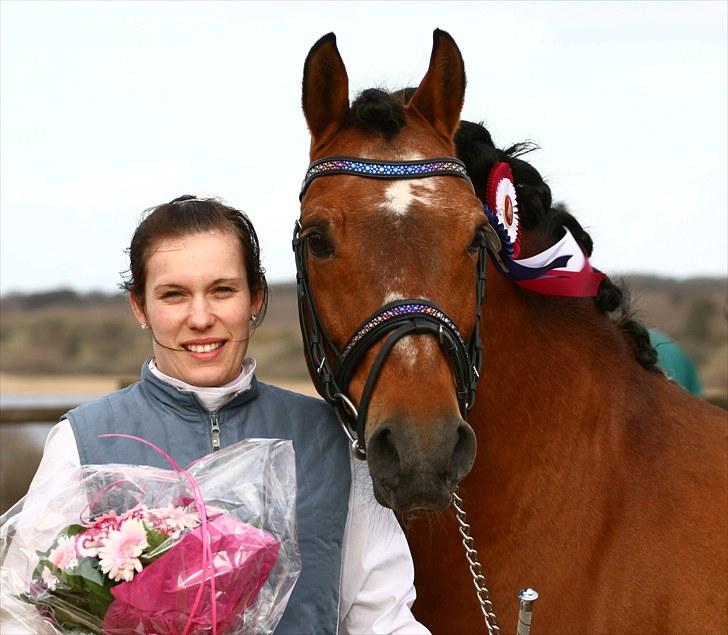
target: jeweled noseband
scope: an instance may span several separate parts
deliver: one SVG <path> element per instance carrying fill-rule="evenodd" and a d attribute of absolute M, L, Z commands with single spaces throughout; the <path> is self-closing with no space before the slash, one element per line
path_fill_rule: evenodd
<path fill-rule="evenodd" d="M 301 238 L 301 223 L 296 221 L 292 243 L 296 261 L 299 317 L 306 359 L 313 382 L 323 398 L 334 406 L 343 428 L 352 443 L 353 454 L 363 460 L 366 456 L 364 434 L 365 420 L 369 402 L 384 363 L 395 344 L 403 337 L 414 334 L 431 334 L 438 339 L 452 367 L 461 414 L 464 418 L 474 402 L 482 358 L 482 347 L 479 331 L 481 306 L 485 291 L 487 240 L 480 246 L 476 277 L 476 316 L 474 328 L 467 345 L 455 324 L 447 314 L 431 302 L 421 299 L 400 300 L 387 304 L 366 319 L 340 352 L 322 327 L 310 288 L 306 263 L 306 240 Z M 321 176 L 342 174 L 373 178 L 396 179 L 421 178 L 432 176 L 455 176 L 469 181 L 464 164 L 458 158 L 444 157 L 424 160 L 386 162 L 348 157 L 328 157 L 313 162 L 309 167 L 301 189 L 300 200 L 312 181 Z M 347 393 L 350 382 L 356 369 L 369 349 L 384 338 L 384 342 L 370 370 L 360 400 L 358 412 Z M 329 361 L 330 357 L 335 360 L 333 368 Z"/>

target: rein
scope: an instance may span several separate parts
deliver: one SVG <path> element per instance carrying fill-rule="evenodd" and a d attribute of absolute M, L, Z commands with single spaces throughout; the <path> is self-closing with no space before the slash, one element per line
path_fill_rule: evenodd
<path fill-rule="evenodd" d="M 368 405 L 385 361 L 396 343 L 405 336 L 419 334 L 435 335 L 453 370 L 460 412 L 464 419 L 473 406 L 482 362 L 482 345 L 480 335 L 481 306 L 485 295 L 486 265 L 486 250 L 494 244 L 493 236 L 489 236 L 479 248 L 476 276 L 476 317 L 473 331 L 466 343 L 452 319 L 435 304 L 420 298 L 399 300 L 387 304 L 367 317 L 340 352 L 323 327 L 311 292 L 307 269 L 306 240 L 301 237 L 301 222 L 296 220 L 292 243 L 296 262 L 299 317 L 307 364 L 316 388 L 320 395 L 334 407 L 343 429 L 350 441 L 354 457 L 366 459 L 364 431 Z M 470 182 L 464 165 L 458 158 L 442 157 L 427 160 L 382 162 L 350 157 L 328 157 L 313 162 L 307 171 L 300 194 L 301 199 L 312 181 L 321 176 L 345 174 L 370 178 L 400 179 L 423 178 L 433 176 L 456 176 Z M 358 411 L 348 394 L 349 383 L 367 351 L 381 340 L 385 340 L 366 379 Z"/>

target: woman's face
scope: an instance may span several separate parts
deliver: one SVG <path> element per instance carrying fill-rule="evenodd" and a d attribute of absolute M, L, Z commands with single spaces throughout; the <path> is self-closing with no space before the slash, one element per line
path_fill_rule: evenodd
<path fill-rule="evenodd" d="M 197 386 L 220 386 L 234 379 L 240 373 L 250 334 L 250 317 L 259 313 L 263 297 L 251 298 L 240 243 L 235 235 L 217 230 L 161 240 L 154 245 L 147 260 L 145 303 L 141 307 L 131 293 L 132 309 L 138 321 L 148 323 L 153 335 L 153 348 L 156 366 L 165 374 Z"/>

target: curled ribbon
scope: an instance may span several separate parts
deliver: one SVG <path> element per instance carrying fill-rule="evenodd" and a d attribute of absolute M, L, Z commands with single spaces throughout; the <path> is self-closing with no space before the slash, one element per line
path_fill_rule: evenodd
<path fill-rule="evenodd" d="M 88 510 L 90 515 L 93 513 L 93 509 L 95 505 L 101 498 L 104 494 L 120 484 L 127 483 L 132 485 L 144 495 L 144 490 L 135 485 L 133 482 L 126 479 L 118 479 L 108 485 L 98 492 L 96 494 L 92 500 L 83 508 L 79 515 L 79 521 L 82 526 L 87 527 L 92 527 L 94 523 L 84 518 L 84 513 Z"/>
<path fill-rule="evenodd" d="M 200 488 L 194 476 L 179 466 L 164 450 L 147 440 L 133 435 L 114 433 L 98 435 L 99 438 L 118 437 L 131 439 L 147 445 L 163 457 L 179 475 L 186 479 L 192 491 L 196 508 L 201 519 L 201 534 L 203 546 L 203 566 L 205 577 L 209 573 L 211 600 L 212 626 L 212 635 L 217 635 L 217 608 L 215 586 L 214 565 L 212 559 L 208 521 L 206 509 Z M 192 625 L 197 612 L 204 586 L 201 584 L 198 589 L 193 606 L 182 634 L 187 635 Z"/>

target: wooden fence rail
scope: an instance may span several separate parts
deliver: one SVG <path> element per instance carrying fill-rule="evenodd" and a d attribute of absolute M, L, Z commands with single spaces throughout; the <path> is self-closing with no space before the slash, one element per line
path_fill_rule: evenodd
<path fill-rule="evenodd" d="M 0 407 L 0 425 L 11 424 L 20 424 L 44 422 L 57 422 L 67 412 L 79 404 L 67 404 L 69 405 L 39 406 L 7 407 Z"/>
<path fill-rule="evenodd" d="M 67 412 L 78 404 L 47 406 L 0 407 L 0 425 L 13 424 L 23 424 L 36 422 L 47 422 L 52 423 L 56 422 Z M 721 393 L 719 394 L 711 394 L 706 397 L 706 400 L 713 404 L 728 411 L 728 394 Z"/>

